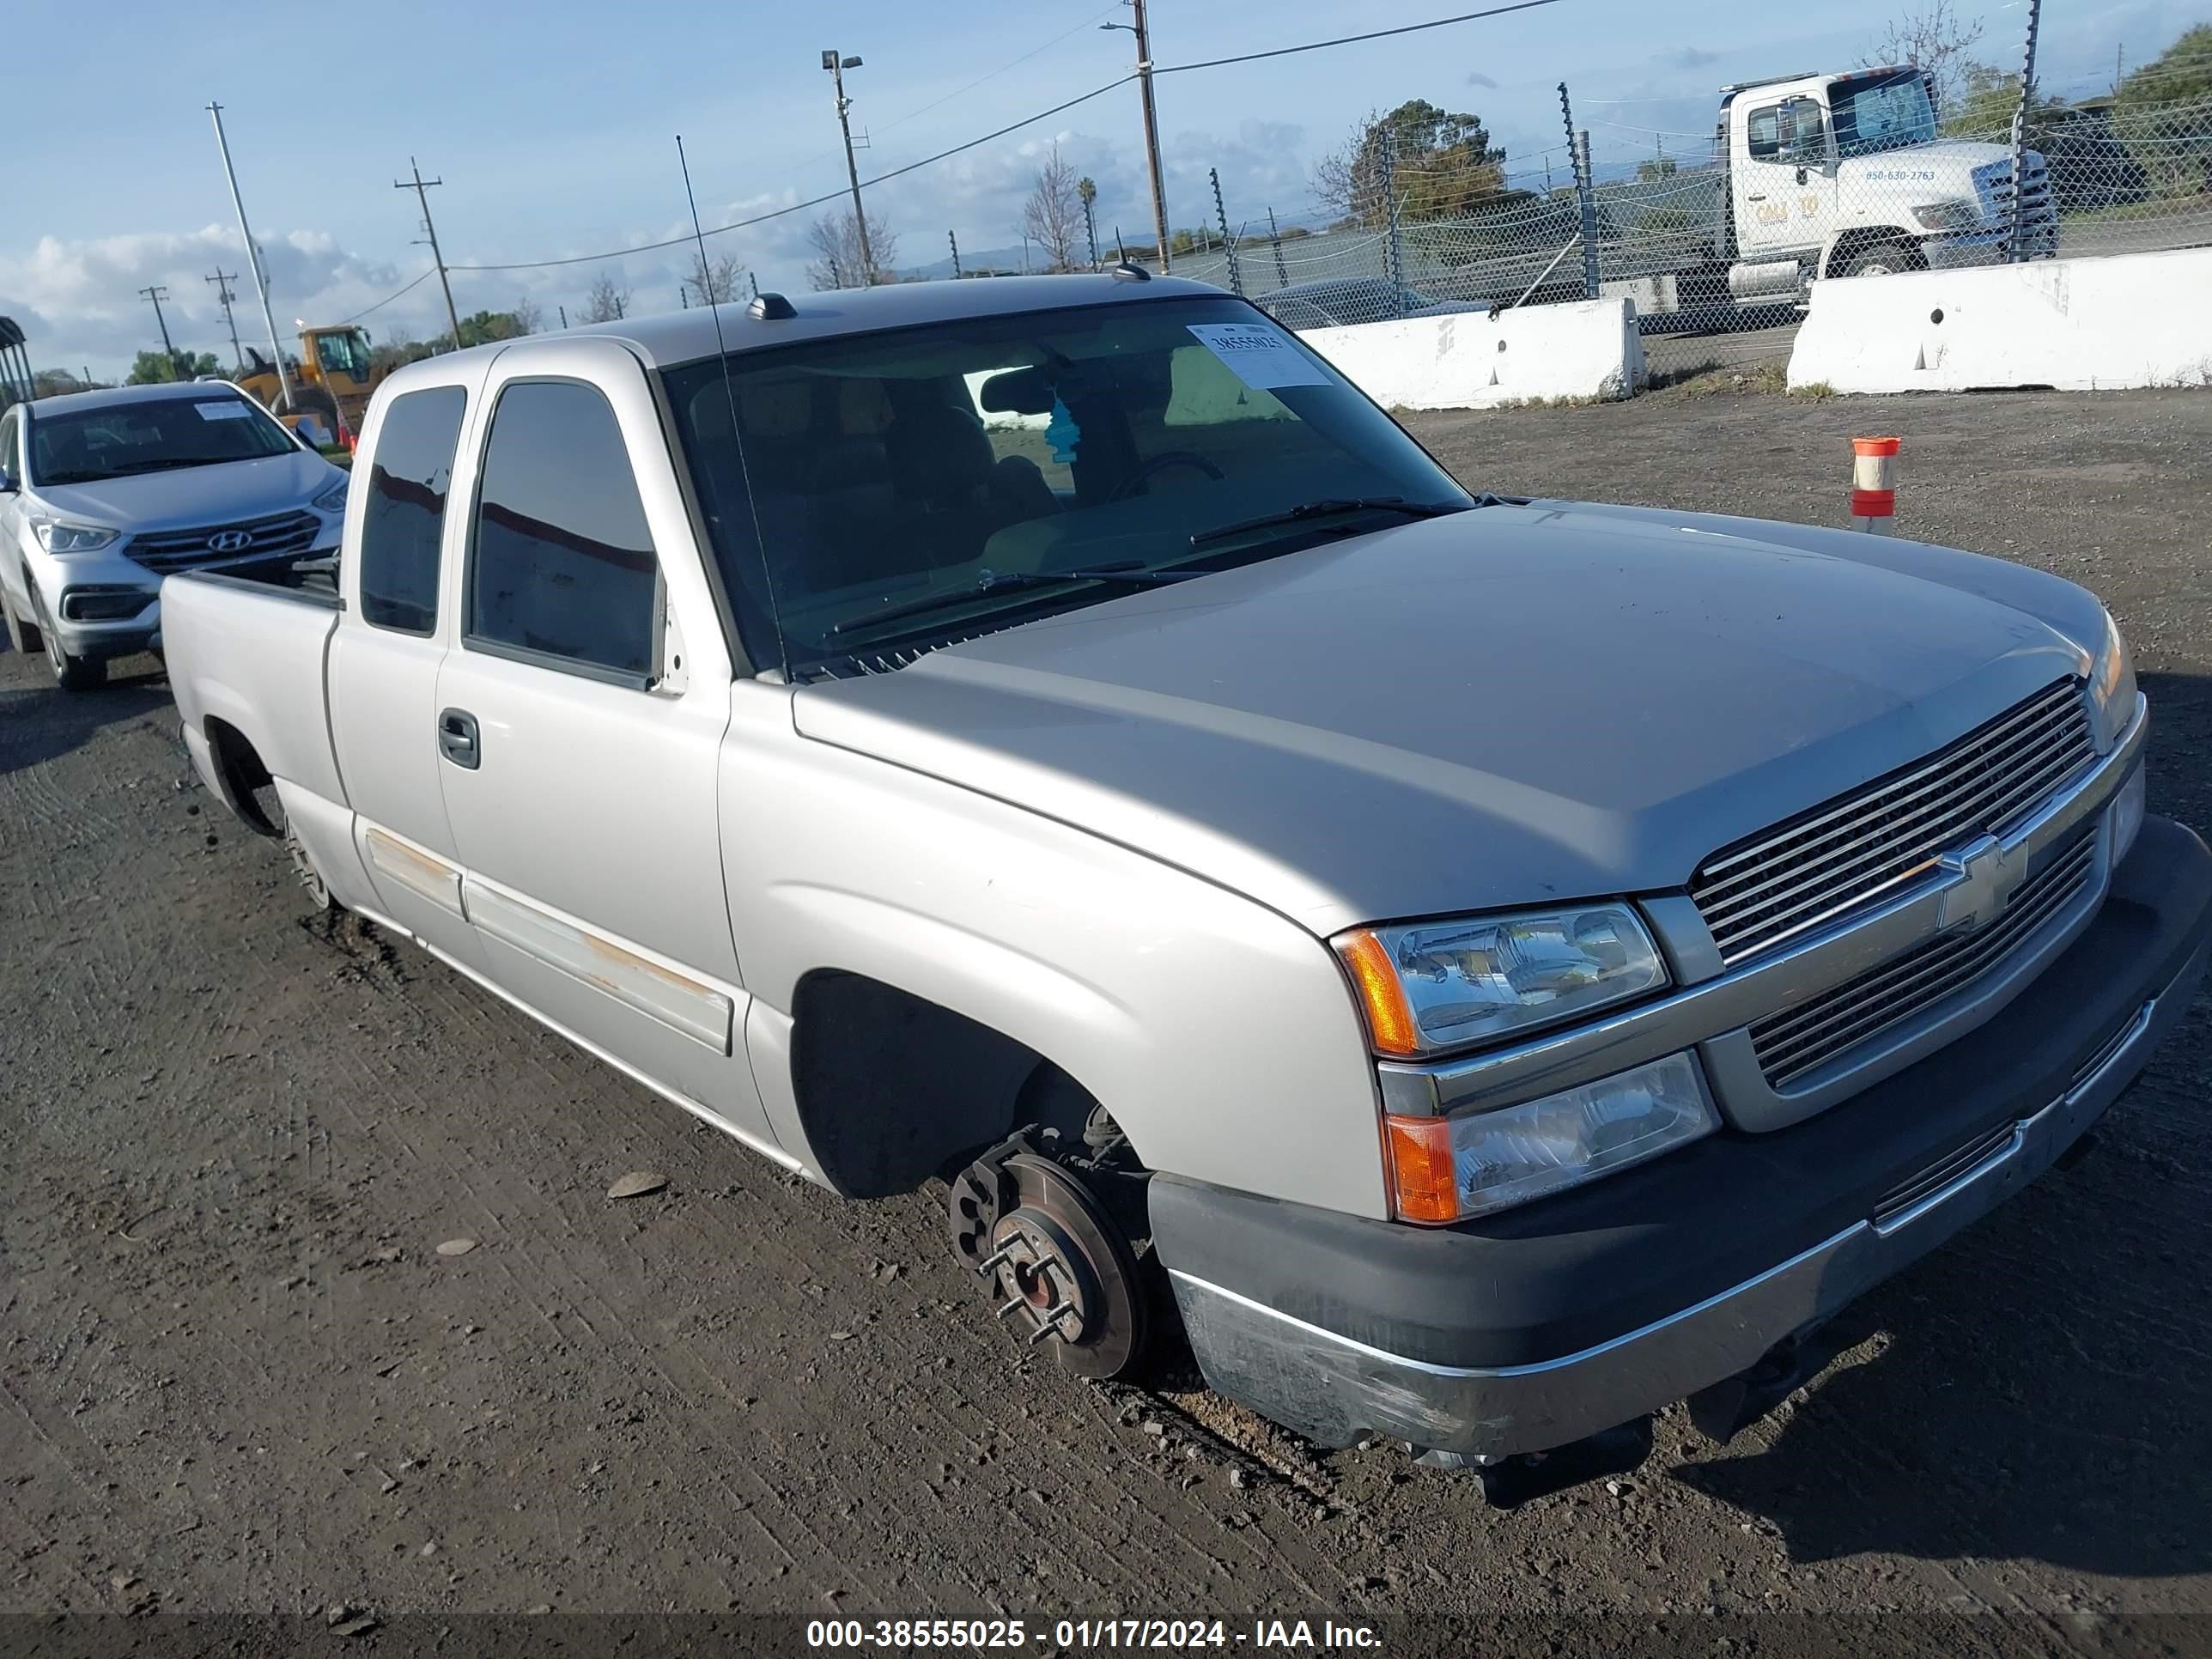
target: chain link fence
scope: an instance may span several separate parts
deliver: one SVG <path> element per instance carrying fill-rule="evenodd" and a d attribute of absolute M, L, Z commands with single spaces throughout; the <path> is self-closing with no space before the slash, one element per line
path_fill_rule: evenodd
<path fill-rule="evenodd" d="M 1236 289 L 1296 329 L 1619 295 L 1633 297 L 1646 332 L 1729 333 L 1794 324 L 1808 282 L 1927 268 L 2212 246 L 2212 93 L 2166 100 L 2136 95 L 2036 100 L 2021 113 L 2016 91 L 1982 92 L 1951 118 L 1940 117 L 1920 72 L 1869 70 L 1747 86 L 1729 95 L 1715 129 L 1695 136 L 1604 125 L 1511 169 L 1460 169 L 1449 182 L 1395 162 L 1385 142 L 1335 203 L 1287 217 L 1266 206 L 1243 217 L 1231 203 L 1175 253 L 1175 273 Z M 1765 349 L 1786 353 L 1787 333 L 1777 333 Z M 2014 154 L 2024 188 L 2013 189 Z"/>

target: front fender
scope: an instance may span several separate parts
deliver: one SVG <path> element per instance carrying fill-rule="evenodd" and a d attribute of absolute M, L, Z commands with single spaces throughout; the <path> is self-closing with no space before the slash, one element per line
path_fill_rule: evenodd
<path fill-rule="evenodd" d="M 1067 824 L 794 732 L 783 690 L 748 681 L 736 687 L 720 777 L 726 884 L 745 984 L 763 1010 L 747 1026 L 756 1072 L 787 1149 L 813 1164 L 789 1100 L 789 1016 L 800 979 L 826 969 L 868 976 L 988 1027 L 1058 1065 L 1109 1109 L 1146 1167 L 1356 1215 L 1386 1214 L 1375 1070 L 1347 987 L 1323 941 L 1259 903 Z"/>

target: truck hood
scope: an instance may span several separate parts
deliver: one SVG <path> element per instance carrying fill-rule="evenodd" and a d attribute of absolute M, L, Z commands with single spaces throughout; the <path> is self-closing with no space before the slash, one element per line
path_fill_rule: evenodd
<path fill-rule="evenodd" d="M 2055 577 L 1962 553 L 1856 534 L 1704 515 L 1534 501 L 1409 525 L 1097 605 L 932 653 L 895 673 L 802 685 L 792 699 L 800 734 L 894 763 L 1083 828 L 1255 898 L 1323 936 L 1357 923 L 1680 887 L 1711 851 L 1925 755 L 2059 677 L 2082 672 L 2102 620 L 2094 599 Z"/>
<path fill-rule="evenodd" d="M 235 522 L 303 506 L 345 476 L 319 456 L 297 450 L 287 454 L 115 478 L 94 483 L 31 486 L 36 498 L 58 517 L 115 528 L 134 534 Z"/>

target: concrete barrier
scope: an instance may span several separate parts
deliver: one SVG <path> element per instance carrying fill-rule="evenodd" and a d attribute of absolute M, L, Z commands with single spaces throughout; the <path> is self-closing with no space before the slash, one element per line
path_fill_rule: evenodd
<path fill-rule="evenodd" d="M 1300 337 L 1383 407 L 1425 410 L 1479 408 L 1540 398 L 1614 399 L 1630 397 L 1645 382 L 1646 370 L 1633 300 L 1618 297 L 1508 310 L 1494 322 L 1482 311 L 1311 331 Z"/>
<path fill-rule="evenodd" d="M 2212 248 L 1826 281 L 1814 284 L 1809 311 L 1796 337 L 1787 375 L 1791 389 L 1824 383 L 1840 393 L 1972 390 L 2038 386 L 2077 391 L 2212 383 Z"/>

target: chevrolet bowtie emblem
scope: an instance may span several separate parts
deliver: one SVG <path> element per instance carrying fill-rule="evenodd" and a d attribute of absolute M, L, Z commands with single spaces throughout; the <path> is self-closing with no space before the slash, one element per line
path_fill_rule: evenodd
<path fill-rule="evenodd" d="M 1941 892 L 1938 927 L 1943 932 L 1976 930 L 2001 915 L 2024 874 L 2025 850 L 2008 854 L 1994 836 L 1984 836 L 1963 848 L 1941 855 L 1938 866 L 1953 879 Z"/>

